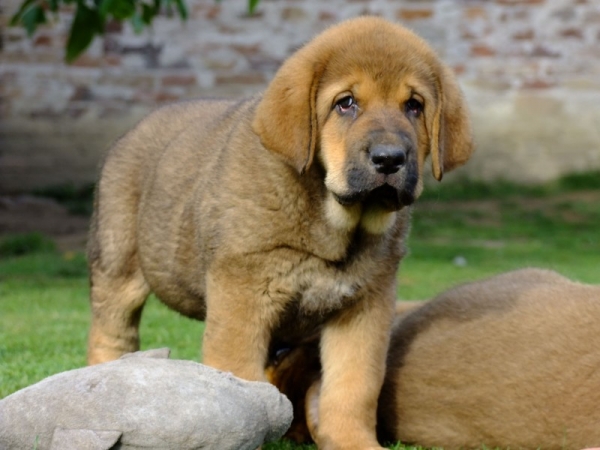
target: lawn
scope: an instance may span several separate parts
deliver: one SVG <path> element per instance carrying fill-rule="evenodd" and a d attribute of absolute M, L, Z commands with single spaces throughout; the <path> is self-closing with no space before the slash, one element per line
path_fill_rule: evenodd
<path fill-rule="evenodd" d="M 492 185 L 463 182 L 428 189 L 415 208 L 409 255 L 403 262 L 399 275 L 398 298 L 403 299 L 427 299 L 450 286 L 509 270 L 529 266 L 550 268 L 583 282 L 600 283 L 600 173 L 591 173 L 568 177 L 548 185 L 531 187 L 500 183 Z M 84 365 L 87 329 L 89 321 L 88 290 L 84 255 L 79 252 L 59 252 L 50 240 L 38 235 L 0 237 L 0 398 L 55 373 Z M 199 360 L 203 325 L 173 313 L 152 297 L 143 314 L 141 336 L 143 349 L 170 346 L 173 358 Z M 301 448 L 282 441 L 265 446 L 266 450 L 289 450 Z M 397 449 L 409 448 L 397 445 Z"/>

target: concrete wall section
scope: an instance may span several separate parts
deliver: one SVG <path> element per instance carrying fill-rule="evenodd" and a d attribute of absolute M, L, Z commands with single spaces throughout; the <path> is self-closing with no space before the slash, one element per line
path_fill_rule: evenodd
<path fill-rule="evenodd" d="M 79 183 L 93 181 L 101 155 L 110 143 L 151 109 L 166 102 L 201 96 L 244 96 L 263 89 L 284 59 L 318 32 L 339 20 L 363 14 L 377 14 L 407 25 L 430 42 L 444 60 L 455 70 L 472 110 L 478 149 L 476 157 L 455 175 L 483 179 L 503 178 L 529 182 L 549 180 L 567 172 L 600 168 L 600 1 L 588 0 L 262 0 L 254 17 L 246 14 L 246 0 L 188 0 L 190 18 L 184 25 L 176 18 L 160 17 L 144 34 L 136 35 L 128 25 L 110 24 L 105 37 L 96 39 L 86 54 L 69 67 L 62 63 L 64 43 L 73 11 L 64 9 L 52 25 L 41 28 L 30 40 L 21 29 L 5 26 L 19 4 L 19 0 L 3 0 L 0 9 L 0 192 L 12 192 L 71 181 Z"/>

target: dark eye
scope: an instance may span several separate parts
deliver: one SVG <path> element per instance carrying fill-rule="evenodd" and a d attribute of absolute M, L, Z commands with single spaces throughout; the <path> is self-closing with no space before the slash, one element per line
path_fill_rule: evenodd
<path fill-rule="evenodd" d="M 338 111 L 343 114 L 348 112 L 351 111 L 356 104 L 354 98 L 350 95 L 349 95 L 342 98 L 335 103 L 335 105 Z"/>
<path fill-rule="evenodd" d="M 415 98 L 410 98 L 405 104 L 405 109 L 407 113 L 411 114 L 416 117 L 420 117 L 419 116 L 423 111 L 423 104 Z"/>

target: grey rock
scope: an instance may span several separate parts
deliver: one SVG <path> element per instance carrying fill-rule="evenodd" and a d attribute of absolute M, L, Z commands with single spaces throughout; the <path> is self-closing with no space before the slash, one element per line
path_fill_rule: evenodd
<path fill-rule="evenodd" d="M 292 420 L 292 405 L 274 386 L 267 383 L 246 381 L 195 362 L 169 359 L 167 348 L 127 355 L 116 361 L 57 374 L 0 400 L 0 449 L 20 450 L 119 449 L 181 449 L 254 450 L 265 442 L 278 439 L 285 433 Z"/>

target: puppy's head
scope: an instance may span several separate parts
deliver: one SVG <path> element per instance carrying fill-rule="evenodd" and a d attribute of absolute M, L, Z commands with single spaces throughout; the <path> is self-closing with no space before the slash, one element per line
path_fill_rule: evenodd
<path fill-rule="evenodd" d="M 443 173 L 465 162 L 472 152 L 471 132 L 465 104 L 454 77 L 425 42 L 407 29 L 376 17 L 362 17 L 342 23 L 327 30 L 293 55 L 279 70 L 258 106 L 253 124 L 265 147 L 281 155 L 301 173 L 317 161 L 326 170 L 325 184 L 337 204 L 350 208 L 360 205 L 385 211 L 394 211 L 412 203 L 422 190 L 421 174 L 425 158 L 431 153 L 434 176 L 440 181 Z"/>

